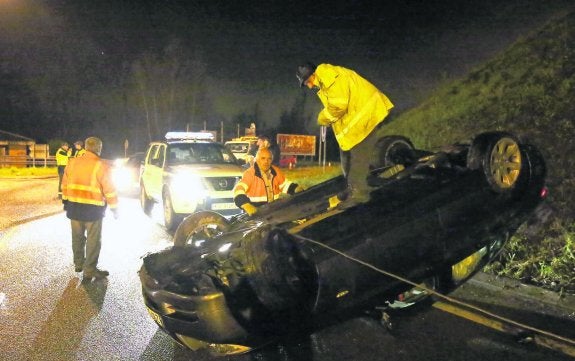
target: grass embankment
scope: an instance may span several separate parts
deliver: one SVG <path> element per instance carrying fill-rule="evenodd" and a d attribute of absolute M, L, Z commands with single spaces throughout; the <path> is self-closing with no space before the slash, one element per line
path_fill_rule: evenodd
<path fill-rule="evenodd" d="M 25 168 L 11 167 L 8 168 L 0 168 L 0 177 L 34 177 L 53 176 L 57 176 L 57 167 L 27 167 Z"/>
<path fill-rule="evenodd" d="M 443 145 L 471 140 L 475 134 L 486 131 L 506 130 L 535 145 L 544 155 L 547 166 L 549 197 L 529 226 L 524 226 L 513 238 L 498 261 L 489 268 L 491 272 L 548 287 L 558 291 L 575 292 L 575 209 L 572 205 L 575 197 L 575 14 L 571 13 L 563 18 L 555 20 L 528 37 L 517 41 L 514 45 L 490 61 L 472 71 L 467 77 L 445 84 L 420 105 L 393 118 L 381 130 L 381 135 L 400 134 L 409 137 L 419 149 L 437 149 Z"/>
<path fill-rule="evenodd" d="M 320 166 L 301 166 L 291 169 L 282 168 L 282 170 L 288 179 L 297 183 L 306 189 L 337 176 L 341 175 L 341 168 L 339 163 L 333 163 L 324 167 Z"/>

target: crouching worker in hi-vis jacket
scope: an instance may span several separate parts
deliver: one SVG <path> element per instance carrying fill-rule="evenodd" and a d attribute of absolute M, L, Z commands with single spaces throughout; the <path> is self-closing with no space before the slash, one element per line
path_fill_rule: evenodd
<path fill-rule="evenodd" d="M 273 157 L 269 148 L 263 148 L 258 151 L 254 165 L 245 171 L 240 182 L 234 187 L 234 203 L 250 215 L 256 213 L 258 207 L 273 201 L 279 198 L 281 193 L 292 194 L 302 191 L 304 189 L 297 184 L 289 181 L 278 167 L 272 165 Z"/>

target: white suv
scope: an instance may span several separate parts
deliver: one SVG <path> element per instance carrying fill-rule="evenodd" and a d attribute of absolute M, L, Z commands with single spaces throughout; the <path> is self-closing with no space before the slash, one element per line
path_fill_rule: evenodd
<path fill-rule="evenodd" d="M 236 183 L 241 179 L 242 169 L 234 155 L 221 144 L 213 141 L 212 133 L 168 132 L 165 141 L 153 142 L 148 147 L 144 161 L 140 183 L 140 201 L 142 208 L 146 214 L 150 214 L 154 203 L 163 203 L 164 224 L 168 230 L 174 230 L 185 216 L 200 210 L 211 210 L 226 216 L 238 214 L 242 211 L 233 203 L 233 189 Z"/>
<path fill-rule="evenodd" d="M 231 151 L 237 159 L 242 160 L 247 163 L 251 162 L 250 151 L 256 144 L 258 138 L 253 136 L 243 136 L 245 137 L 235 138 L 229 141 L 225 142 L 225 147 Z"/>

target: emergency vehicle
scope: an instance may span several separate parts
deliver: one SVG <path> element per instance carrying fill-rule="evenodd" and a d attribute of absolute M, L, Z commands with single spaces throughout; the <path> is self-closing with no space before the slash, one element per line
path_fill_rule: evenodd
<path fill-rule="evenodd" d="M 250 149 L 256 145 L 258 137 L 254 136 L 242 136 L 244 137 L 235 138 L 229 141 L 225 142 L 225 147 L 232 152 L 237 159 L 242 160 L 247 163 L 250 159 L 249 160 L 250 154 Z"/>
<path fill-rule="evenodd" d="M 202 210 L 209 210 L 214 211 L 224 216 L 231 216 L 242 212 L 233 202 L 233 189 L 236 183 L 241 179 L 242 169 L 238 161 L 230 151 L 220 143 L 215 142 L 212 133 L 194 132 L 167 132 L 165 140 L 150 143 L 145 155 L 140 182 L 140 204 L 146 214 L 151 214 L 154 204 L 162 204 L 164 223 L 168 230 L 174 230 L 186 215 Z"/>

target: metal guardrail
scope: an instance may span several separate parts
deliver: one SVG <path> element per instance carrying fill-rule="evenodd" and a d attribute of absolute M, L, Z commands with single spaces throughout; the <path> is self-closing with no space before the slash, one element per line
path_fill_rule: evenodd
<path fill-rule="evenodd" d="M 56 167 L 56 162 L 55 157 L 51 156 L 46 158 L 35 158 L 24 156 L 0 156 L 0 168 L 15 167 Z"/>

